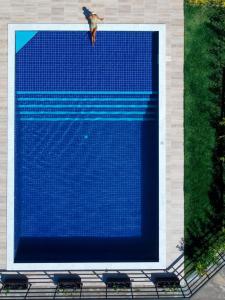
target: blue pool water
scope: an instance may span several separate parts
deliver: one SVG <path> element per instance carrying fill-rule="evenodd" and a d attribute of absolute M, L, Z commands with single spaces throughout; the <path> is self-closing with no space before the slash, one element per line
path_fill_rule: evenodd
<path fill-rule="evenodd" d="M 60 31 L 40 31 L 31 35 L 21 47 L 21 34 L 17 32 L 16 74 L 15 151 L 15 262 L 55 262 L 158 261 L 158 237 L 159 233 L 158 216 L 158 38 L 158 32 L 98 32 L 95 48 L 91 46 L 89 34 L 85 32 Z"/>

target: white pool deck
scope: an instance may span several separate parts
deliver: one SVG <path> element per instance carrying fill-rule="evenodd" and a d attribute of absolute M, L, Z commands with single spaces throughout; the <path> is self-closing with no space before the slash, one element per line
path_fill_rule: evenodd
<path fill-rule="evenodd" d="M 8 217 L 8 223 L 6 216 L 12 208 L 9 188 L 12 184 L 12 178 L 9 172 L 7 177 L 7 156 L 10 152 L 7 148 L 7 130 L 12 124 L 7 128 L 7 119 L 8 97 L 12 94 L 12 90 L 7 88 L 8 80 L 7 64 L 8 50 L 8 24 L 37 24 L 41 27 L 48 23 L 52 25 L 58 23 L 58 29 L 67 26 L 74 28 L 86 22 L 82 10 L 83 5 L 105 17 L 102 28 L 113 28 L 113 22 L 116 28 L 127 26 L 131 28 L 146 28 L 150 26 L 163 30 L 162 38 L 166 37 L 164 60 L 161 65 L 166 81 L 161 81 L 161 88 L 164 96 L 160 101 L 165 101 L 161 107 L 165 107 L 161 121 L 166 130 L 162 132 L 166 139 L 161 141 L 165 147 L 166 159 L 161 161 L 161 167 L 164 171 L 164 178 L 160 179 L 163 184 L 165 177 L 165 194 L 162 198 L 161 209 L 160 258 L 161 256 L 162 267 L 167 266 L 180 254 L 177 247 L 183 236 L 184 219 L 183 206 L 183 1 L 177 0 L 171 2 L 160 0 L 156 1 L 148 0 L 131 1 L 127 0 L 71 1 L 48 0 L 26 1 L 4 1 L 0 0 L 1 7 L 0 18 L 0 60 L 1 64 L 0 73 L 0 269 L 6 269 L 8 260 L 8 268 L 29 269 L 24 266 L 16 267 L 12 265 L 12 253 L 7 255 L 7 243 L 9 250 L 12 245 L 12 236 L 10 236 L 12 221 Z M 123 269 L 129 266 L 118 264 L 114 267 Z M 74 269 L 88 268 L 84 266 L 70 266 Z M 65 269 L 71 268 L 64 264 Z M 128 25 L 118 25 L 124 22 Z M 9 193 L 7 198 L 7 184 Z M 93 269 L 97 266 L 89 265 Z M 140 24 L 152 24 L 144 26 Z M 164 51 L 162 46 L 160 52 Z M 166 73 L 163 66 L 164 62 Z M 136 266 L 140 268 L 144 266 Z"/>

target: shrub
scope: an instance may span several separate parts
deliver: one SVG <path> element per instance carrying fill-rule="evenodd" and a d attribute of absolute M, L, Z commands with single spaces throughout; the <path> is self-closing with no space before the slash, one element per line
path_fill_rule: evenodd
<path fill-rule="evenodd" d="M 218 254 L 224 253 L 225 251 L 225 229 L 223 228 L 214 238 L 209 247 L 200 254 L 198 256 L 196 252 L 195 263 L 195 268 L 197 273 L 201 276 L 206 275 L 208 267 L 218 262 Z"/>
<path fill-rule="evenodd" d="M 225 0 L 187 0 L 188 3 L 192 5 L 213 5 L 216 6 L 214 5 L 218 6 L 217 5 L 221 6 L 225 6 Z"/>

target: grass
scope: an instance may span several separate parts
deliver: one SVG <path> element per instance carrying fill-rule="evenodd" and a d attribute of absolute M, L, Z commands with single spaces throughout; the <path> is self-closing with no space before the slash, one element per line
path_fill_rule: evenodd
<path fill-rule="evenodd" d="M 209 30 L 206 25 L 207 19 L 206 7 L 202 6 L 195 6 L 185 5 L 185 65 L 184 69 L 185 75 L 185 87 L 184 132 L 185 140 L 184 144 L 185 158 L 185 181 L 184 185 L 185 195 L 185 240 L 189 239 L 188 232 L 196 229 L 193 225 L 196 220 L 200 220 L 204 223 L 208 216 L 207 212 L 211 211 L 212 208 L 208 193 L 213 180 L 213 152 L 216 146 L 216 139 L 215 130 L 210 123 L 212 104 L 208 93 L 210 82 L 209 83 L 210 69 L 210 55 L 209 51 L 211 39 Z"/>
<path fill-rule="evenodd" d="M 222 105 L 222 76 L 225 65 L 225 10 L 222 6 L 202 5 L 193 6 L 186 4 L 185 11 L 185 113 L 184 129 L 185 133 L 185 181 L 184 185 L 185 193 L 185 253 L 186 261 L 190 261 L 194 263 L 197 271 L 201 272 L 206 270 L 208 266 L 215 262 L 215 253 L 225 250 L 225 219 L 224 172 L 225 168 L 221 158 L 224 158 L 225 148 L 225 140 L 221 139 L 225 131 L 221 125 L 222 117 L 225 113 Z"/>

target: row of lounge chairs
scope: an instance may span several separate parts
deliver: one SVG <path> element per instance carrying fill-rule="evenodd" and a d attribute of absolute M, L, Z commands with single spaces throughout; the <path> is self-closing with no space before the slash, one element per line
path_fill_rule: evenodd
<path fill-rule="evenodd" d="M 68 290 L 78 291 L 80 298 L 82 292 L 83 284 L 79 275 L 75 274 L 54 274 L 53 281 L 56 286 L 54 297 L 54 299 L 58 292 Z M 131 289 L 131 295 L 133 295 L 132 290 L 132 283 L 130 278 L 127 274 L 123 273 L 104 273 L 102 276 L 102 280 L 106 286 L 106 297 L 107 299 L 108 289 Z M 31 288 L 31 284 L 26 276 L 21 274 L 11 275 L 6 275 L 2 275 L 1 280 L 2 287 L 1 288 L 1 292 L 5 290 L 26 290 L 26 296 Z M 180 282 L 177 276 L 173 273 L 164 272 L 166 273 L 152 273 L 150 279 L 152 281 L 156 288 L 168 288 L 173 287 L 180 288 Z"/>

